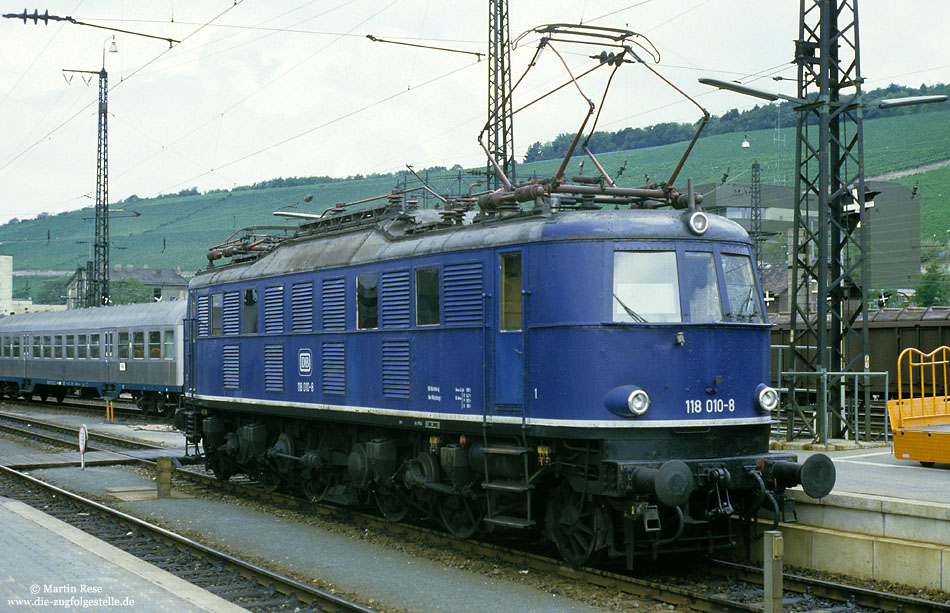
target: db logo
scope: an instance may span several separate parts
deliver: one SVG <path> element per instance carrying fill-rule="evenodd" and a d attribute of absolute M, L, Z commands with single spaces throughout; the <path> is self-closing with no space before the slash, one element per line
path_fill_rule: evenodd
<path fill-rule="evenodd" d="M 300 349 L 298 353 L 298 371 L 301 376 L 310 376 L 312 372 L 312 355 L 310 349 Z"/>

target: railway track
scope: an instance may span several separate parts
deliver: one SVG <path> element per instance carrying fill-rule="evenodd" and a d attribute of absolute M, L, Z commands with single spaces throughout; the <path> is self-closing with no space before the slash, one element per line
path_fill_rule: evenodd
<path fill-rule="evenodd" d="M 566 577 L 679 607 L 700 611 L 762 611 L 763 572 L 760 568 L 722 561 L 710 560 L 685 573 L 682 569 L 657 572 L 646 568 L 642 576 L 635 577 L 605 569 L 568 567 L 560 560 L 522 549 L 474 540 L 460 540 L 440 531 L 412 523 L 393 524 L 380 517 L 329 505 L 313 504 L 302 498 L 263 491 L 251 480 L 220 481 L 211 475 L 188 468 L 177 469 L 179 476 L 214 489 L 267 502 L 280 508 L 316 513 L 328 519 L 345 522 L 360 528 L 391 534 L 401 539 L 414 539 L 438 548 L 451 548 L 462 554 L 501 561 L 550 576 Z M 877 611 L 900 611 L 904 613 L 927 613 L 947 610 L 950 603 L 938 602 L 875 590 L 864 587 L 784 573 L 784 599 L 788 610 L 810 611 L 819 610 L 846 610 L 854 613 Z"/>
<path fill-rule="evenodd" d="M 652 571 L 636 577 L 597 568 L 572 568 L 548 556 L 494 543 L 457 539 L 445 533 L 414 523 L 393 524 L 377 516 L 329 505 L 314 504 L 303 498 L 263 490 L 253 480 L 237 478 L 224 482 L 207 473 L 190 468 L 178 468 L 176 473 L 179 477 L 219 492 L 224 491 L 239 497 L 254 499 L 285 509 L 317 514 L 325 518 L 392 535 L 400 539 L 414 539 L 440 547 L 449 547 L 463 554 L 496 560 L 551 576 L 561 576 L 676 606 L 701 611 L 760 611 L 762 596 L 762 570 L 754 567 L 720 561 L 710 561 L 685 574 L 682 570 L 658 574 Z M 913 613 L 947 610 L 947 604 L 872 590 L 863 587 L 814 579 L 786 572 L 784 582 L 786 604 L 796 610 L 823 610 L 846 605 L 849 611 L 898 611 Z M 31 419 L 0 413 L 0 428 L 37 439 L 41 428 L 59 431 L 61 435 L 49 438 L 51 444 L 75 445 L 76 429 Z M 142 444 L 104 435 L 91 436 L 90 443 L 101 437 L 109 444 Z M 17 426 L 8 425 L 7 421 L 19 422 Z"/>
<path fill-rule="evenodd" d="M 0 431 L 5 432 L 47 444 L 75 449 L 77 442 L 78 428 L 63 425 L 35 418 L 0 411 Z M 88 436 L 87 451 L 110 451 L 126 449 L 163 449 L 162 446 L 101 433 L 89 432 Z"/>
<path fill-rule="evenodd" d="M 284 611 L 371 612 L 372 610 L 337 596 L 309 586 L 236 557 L 217 550 L 106 506 L 5 467 L 0 467 L 0 491 L 4 496 L 18 500 L 43 511 L 110 544 L 242 607 L 254 612 Z"/>
<path fill-rule="evenodd" d="M 105 416 L 105 402 L 100 399 L 85 399 L 74 396 L 70 396 L 61 403 L 55 402 L 46 402 L 38 400 L 14 398 L 15 399 L 6 398 L 1 401 L 14 406 L 21 406 L 31 408 L 40 408 L 45 411 L 58 411 L 95 416 L 100 418 Z M 170 423 L 171 418 L 154 415 L 146 416 L 145 411 L 135 406 L 134 402 L 122 399 L 114 401 L 113 408 L 114 416 L 119 417 L 166 422 Z"/>

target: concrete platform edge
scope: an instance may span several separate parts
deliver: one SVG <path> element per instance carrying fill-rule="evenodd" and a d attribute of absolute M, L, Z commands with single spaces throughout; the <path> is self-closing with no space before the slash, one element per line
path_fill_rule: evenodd
<path fill-rule="evenodd" d="M 18 501 L 6 500 L 1 503 L 7 509 L 36 524 L 66 539 L 109 562 L 143 578 L 201 609 L 206 611 L 239 613 L 246 610 L 163 570 L 59 520 Z"/>

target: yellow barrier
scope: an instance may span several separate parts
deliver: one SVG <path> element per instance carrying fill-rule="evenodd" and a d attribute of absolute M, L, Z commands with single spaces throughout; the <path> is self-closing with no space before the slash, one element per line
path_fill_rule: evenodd
<path fill-rule="evenodd" d="M 950 408 L 947 397 L 948 371 L 947 365 L 950 361 L 950 347 L 943 346 L 926 354 L 915 348 L 907 348 L 900 355 L 897 362 L 898 400 L 888 401 L 888 411 L 893 430 L 907 427 L 932 425 L 946 423 L 950 418 Z M 907 370 L 908 398 L 904 397 L 904 374 Z"/>

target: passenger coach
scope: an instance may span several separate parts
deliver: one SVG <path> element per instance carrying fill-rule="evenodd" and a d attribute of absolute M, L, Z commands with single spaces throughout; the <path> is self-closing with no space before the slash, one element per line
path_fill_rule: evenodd
<path fill-rule="evenodd" d="M 68 393 L 76 392 L 89 397 L 117 396 L 129 392 L 145 410 L 168 411 L 178 406 L 183 383 L 182 334 L 186 302 L 173 302 L 127 305 L 56 312 L 31 313 L 0 318 L 0 381 L 5 395 L 11 398 L 37 396 L 42 400 L 52 397 L 61 403 Z"/>

